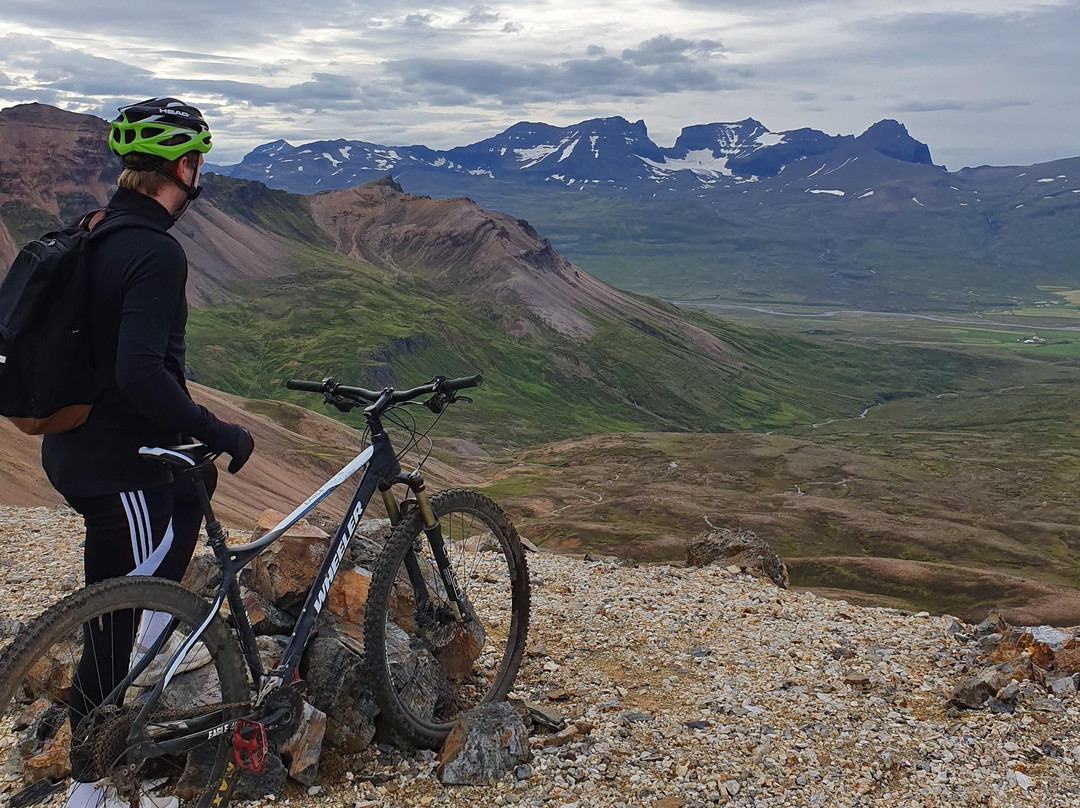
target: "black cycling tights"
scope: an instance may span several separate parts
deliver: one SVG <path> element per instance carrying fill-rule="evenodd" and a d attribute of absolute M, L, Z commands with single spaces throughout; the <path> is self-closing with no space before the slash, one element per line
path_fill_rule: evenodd
<path fill-rule="evenodd" d="M 195 548 L 203 515 L 193 483 L 179 475 L 173 484 L 136 491 L 85 498 L 68 498 L 69 504 L 85 518 L 86 534 L 84 553 L 85 581 L 87 585 L 111 578 L 132 575 L 150 575 L 178 581 L 182 579 Z M 128 671 L 133 644 L 135 619 L 139 619 L 144 633 L 154 612 L 138 613 L 129 610 L 115 612 L 111 619 L 85 625 L 83 654 L 73 680 L 69 708 L 72 729 L 107 696 Z M 216 474 L 210 465 L 205 476 L 207 488 L 212 496 L 216 483 Z"/>

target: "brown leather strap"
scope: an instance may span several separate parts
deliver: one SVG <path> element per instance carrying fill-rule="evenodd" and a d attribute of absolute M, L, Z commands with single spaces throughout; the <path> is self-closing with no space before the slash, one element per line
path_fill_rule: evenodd
<path fill-rule="evenodd" d="M 90 213 L 86 223 L 87 230 L 91 232 L 105 217 L 106 212 L 105 209 L 98 209 Z"/>
<path fill-rule="evenodd" d="M 40 435 L 68 431 L 82 425 L 89 416 L 92 405 L 70 405 L 45 418 L 13 417 L 9 419 L 24 433 L 32 435 Z"/>
<path fill-rule="evenodd" d="M 78 221 L 77 226 L 91 231 L 104 219 L 106 211 L 103 207 L 85 213 Z"/>

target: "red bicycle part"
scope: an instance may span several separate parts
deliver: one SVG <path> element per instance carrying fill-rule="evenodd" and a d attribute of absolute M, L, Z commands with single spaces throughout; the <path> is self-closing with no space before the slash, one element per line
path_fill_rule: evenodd
<path fill-rule="evenodd" d="M 266 733 L 263 724 L 250 720 L 241 718 L 236 721 L 233 736 L 233 752 L 235 763 L 242 769 L 258 773 L 265 771 L 268 748 Z"/>

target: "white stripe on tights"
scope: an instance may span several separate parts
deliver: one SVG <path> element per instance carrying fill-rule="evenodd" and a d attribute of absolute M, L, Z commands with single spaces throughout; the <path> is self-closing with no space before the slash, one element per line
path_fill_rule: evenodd
<path fill-rule="evenodd" d="M 134 563 L 137 567 L 141 561 L 141 554 L 139 548 L 139 535 L 137 531 L 133 510 L 129 502 L 127 493 L 121 491 L 120 496 L 128 521 Z"/>

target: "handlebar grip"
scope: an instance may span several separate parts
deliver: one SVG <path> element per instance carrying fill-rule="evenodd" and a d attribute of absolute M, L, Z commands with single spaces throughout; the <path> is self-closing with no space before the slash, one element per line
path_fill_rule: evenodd
<path fill-rule="evenodd" d="M 477 387 L 481 385 L 483 380 L 482 375 L 478 374 L 477 375 L 446 380 L 443 384 L 444 389 L 449 392 L 472 387 Z"/>
<path fill-rule="evenodd" d="M 286 387 L 291 390 L 320 393 L 324 392 L 324 385 L 322 381 L 317 382 L 313 381 L 295 379 L 291 379 L 286 382 Z"/>

